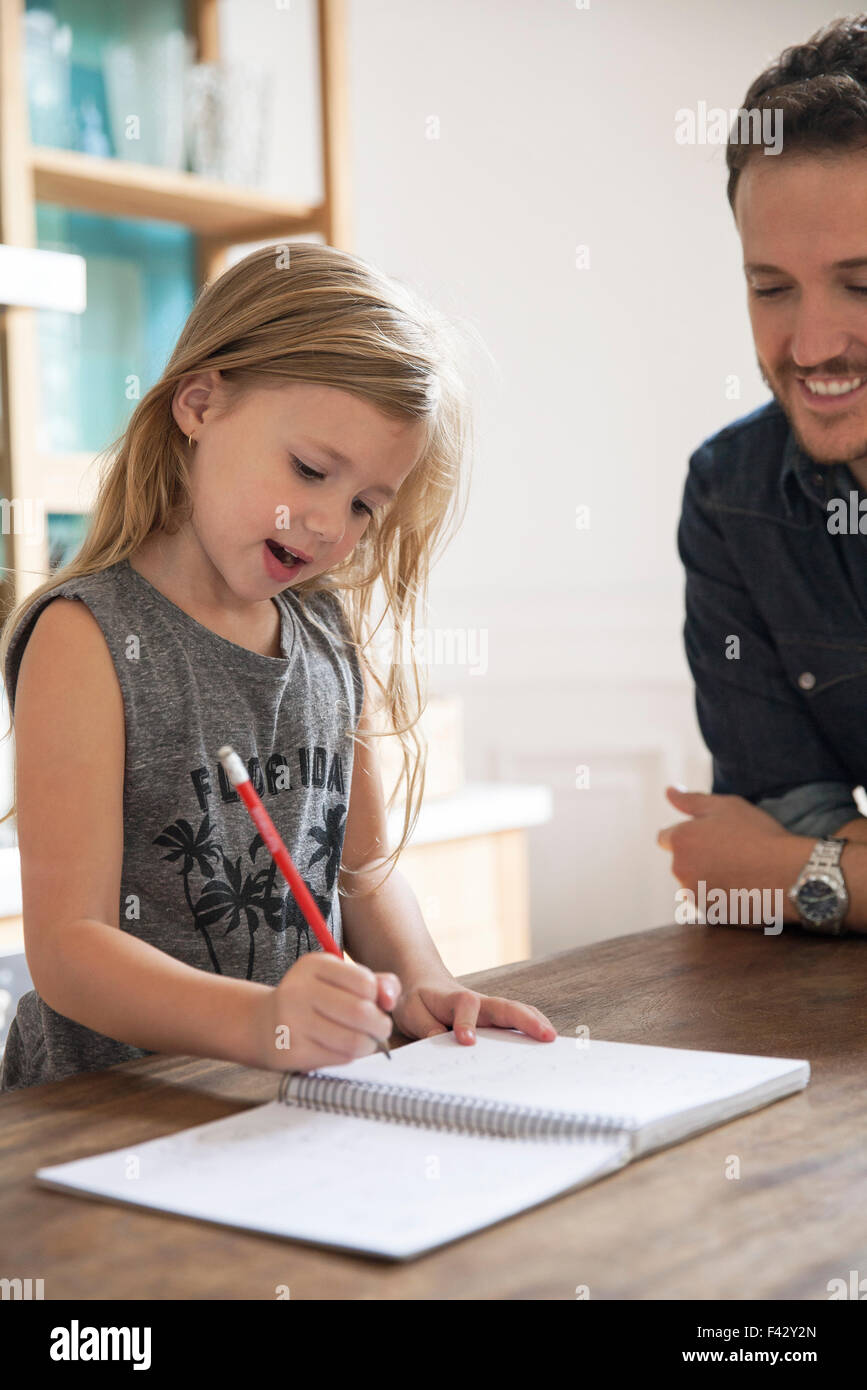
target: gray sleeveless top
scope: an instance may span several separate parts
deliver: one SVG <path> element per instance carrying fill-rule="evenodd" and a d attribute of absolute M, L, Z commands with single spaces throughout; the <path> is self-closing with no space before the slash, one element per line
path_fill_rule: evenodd
<path fill-rule="evenodd" d="M 251 779 L 336 940 L 342 946 L 342 922 L 337 887 L 353 765 L 353 735 L 362 711 L 363 681 L 339 596 L 326 590 L 304 596 L 304 604 L 326 631 L 309 621 L 291 588 L 275 596 L 281 614 L 281 659 L 257 654 L 221 637 L 189 616 L 123 560 L 95 575 L 69 580 L 37 600 L 18 624 L 8 649 L 4 679 L 13 714 L 17 676 L 25 645 L 42 608 L 59 596 L 84 602 L 102 628 L 123 696 L 126 742 L 123 796 L 123 856 L 118 926 L 198 969 L 275 985 L 302 952 L 321 949 L 216 755 L 221 745 L 231 744 L 249 769 Z M 102 1035 L 54 1011 L 34 989 L 22 997 L 9 1032 L 0 1075 L 0 1090 L 34 1085 L 153 1054 Z M 75 814 L 75 788 L 68 788 L 69 814 Z"/>

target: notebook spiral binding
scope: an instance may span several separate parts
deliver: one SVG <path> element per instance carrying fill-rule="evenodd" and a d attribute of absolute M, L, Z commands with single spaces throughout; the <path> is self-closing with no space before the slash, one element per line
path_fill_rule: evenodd
<path fill-rule="evenodd" d="M 526 1139 L 616 1138 L 635 1129 L 635 1122 L 624 1117 L 605 1117 L 589 1114 L 575 1115 L 493 1100 L 482 1100 L 451 1093 L 444 1093 L 361 1080 L 355 1081 L 318 1074 L 285 1072 L 280 1081 L 277 1098 L 284 1104 L 301 1106 L 327 1112 L 353 1115 L 399 1123 L 434 1127 L 471 1135 Z"/>

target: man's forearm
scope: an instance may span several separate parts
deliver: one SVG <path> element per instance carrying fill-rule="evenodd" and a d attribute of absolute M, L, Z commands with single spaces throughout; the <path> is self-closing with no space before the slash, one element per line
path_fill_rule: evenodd
<path fill-rule="evenodd" d="M 397 975 L 404 991 L 417 981 L 451 977 L 428 932 L 415 893 L 396 867 L 382 883 L 382 870 L 349 877 L 347 895 L 340 898 L 345 948 L 353 959 L 375 971 L 392 971 Z M 354 890 L 364 890 L 377 882 L 380 886 L 364 896 L 353 896 Z"/>
<path fill-rule="evenodd" d="M 706 890 L 740 893 L 758 889 L 778 893 L 783 922 L 793 924 L 800 920 L 796 907 L 787 895 L 814 852 L 819 836 L 793 833 L 782 828 L 774 816 L 736 795 L 698 793 L 670 786 L 666 790 L 667 799 L 676 810 L 689 818 L 660 830 L 657 843 L 672 854 L 672 872 L 680 884 L 694 894 Z M 839 863 L 849 895 L 849 906 L 843 922 L 843 930 L 867 934 L 867 843 L 853 837 L 843 848 Z"/>

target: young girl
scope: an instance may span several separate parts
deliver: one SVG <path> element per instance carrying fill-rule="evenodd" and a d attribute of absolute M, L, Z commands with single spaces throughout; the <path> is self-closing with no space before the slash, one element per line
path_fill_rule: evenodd
<path fill-rule="evenodd" d="M 414 706 L 403 661 L 392 660 L 385 685 L 362 654 L 373 587 L 382 587 L 397 649 L 426 590 L 431 552 L 455 506 L 468 435 L 469 409 L 443 320 L 406 289 L 355 257 L 316 244 L 292 243 L 254 251 L 202 290 L 161 379 L 137 405 L 101 486 L 88 535 L 77 556 L 15 609 L 3 628 L 0 656 L 15 727 L 17 820 L 27 961 L 36 988 L 21 998 L 4 1053 L 0 1089 L 30 1086 L 157 1052 L 213 1057 L 271 1070 L 307 1070 L 367 1055 L 396 1027 L 411 1039 L 453 1029 L 458 1043 L 473 1043 L 475 1025 L 517 1028 L 544 1042 L 556 1032 L 537 1008 L 462 988 L 446 969 L 426 929 L 417 901 L 394 864 L 417 819 L 424 782 L 424 751 L 413 728 L 423 707 L 416 668 Z M 347 960 L 322 952 L 225 774 L 216 754 L 228 742 L 238 753 Z M 402 840 L 390 856 L 377 757 L 374 685 L 403 750 L 406 809 Z M 418 750 L 411 777 L 406 737 Z"/>

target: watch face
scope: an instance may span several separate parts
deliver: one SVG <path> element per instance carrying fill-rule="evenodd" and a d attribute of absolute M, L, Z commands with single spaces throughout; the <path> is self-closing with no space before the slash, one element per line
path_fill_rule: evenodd
<path fill-rule="evenodd" d="M 822 879 L 809 879 L 802 885 L 797 894 L 797 904 L 802 915 L 812 924 L 821 926 L 832 922 L 838 917 L 840 908 L 840 898 L 835 887 Z"/>

